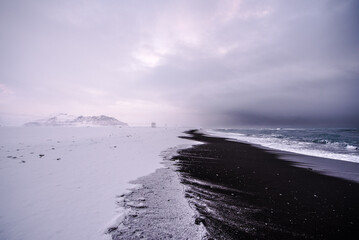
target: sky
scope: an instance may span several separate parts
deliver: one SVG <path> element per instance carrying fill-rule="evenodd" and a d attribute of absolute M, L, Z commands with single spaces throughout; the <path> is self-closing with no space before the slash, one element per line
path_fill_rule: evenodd
<path fill-rule="evenodd" d="M 299 1 L 277 0 L 258 1 L 254 0 L 183 0 L 179 1 L 147 0 L 118 1 L 114 0 L 33 0 L 0 0 L 0 125 L 14 125 L 56 114 L 65 113 L 76 115 L 108 115 L 133 125 L 146 125 L 154 121 L 163 126 L 240 127 L 244 126 L 277 127 L 359 127 L 359 0 L 303 0 Z"/>

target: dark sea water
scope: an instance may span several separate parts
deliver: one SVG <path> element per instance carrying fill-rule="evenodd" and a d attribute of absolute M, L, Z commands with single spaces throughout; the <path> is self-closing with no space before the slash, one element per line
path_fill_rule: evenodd
<path fill-rule="evenodd" d="M 297 129 L 283 128 L 271 129 L 262 128 L 260 129 L 215 129 L 208 132 L 212 134 L 255 144 L 274 149 L 309 155 L 313 156 L 329 158 L 340 160 L 355 162 L 359 163 L 359 129 L 355 128 L 340 129 L 334 128 L 327 129 L 319 128 L 295 128 Z"/>

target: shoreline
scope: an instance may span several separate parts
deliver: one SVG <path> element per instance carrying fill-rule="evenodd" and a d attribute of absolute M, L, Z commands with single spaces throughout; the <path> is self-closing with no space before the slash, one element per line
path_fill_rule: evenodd
<path fill-rule="evenodd" d="M 204 144 L 180 151 L 178 156 L 174 158 L 180 174 L 182 183 L 187 186 L 186 197 L 201 215 L 202 221 L 211 237 L 219 239 L 359 239 L 359 208 L 357 204 L 359 200 L 359 183 L 335 177 L 321 174 L 306 167 L 296 165 L 293 160 L 285 160 L 279 153 L 258 148 L 248 144 L 230 141 L 222 138 L 207 136 L 193 130 L 185 133 L 192 135 L 181 138 L 203 142 Z"/>
<path fill-rule="evenodd" d="M 180 183 L 180 179 L 176 170 L 177 167 L 170 160 L 177 150 L 181 148 L 175 147 L 162 152 L 163 160 L 163 167 L 148 175 L 139 178 L 129 183 L 142 186 L 122 196 L 121 202 L 118 203 L 120 207 L 123 207 L 126 214 L 120 225 L 110 233 L 113 240 L 128 239 L 206 239 L 206 230 L 202 224 L 196 224 L 196 211 L 189 205 L 184 193 L 184 186 Z"/>
<path fill-rule="evenodd" d="M 219 137 L 227 139 L 231 141 L 237 141 L 243 143 L 252 145 L 256 147 L 262 148 L 268 150 L 273 150 L 285 153 L 291 153 L 318 158 L 328 159 L 332 160 L 349 162 L 354 163 L 359 163 L 359 158 L 355 159 L 355 155 L 350 154 L 354 152 L 331 152 L 330 149 L 301 148 L 294 148 L 290 146 L 306 143 L 314 142 L 319 143 L 323 143 L 325 146 L 327 143 L 332 144 L 344 144 L 346 145 L 345 149 L 347 150 L 351 149 L 352 151 L 357 150 L 355 146 L 351 145 L 356 143 L 348 143 L 343 139 L 338 142 L 334 140 L 318 139 L 313 139 L 309 142 L 305 141 L 301 142 L 299 139 L 297 143 L 296 140 L 292 140 L 287 136 L 282 138 L 289 140 L 289 143 L 280 143 L 276 142 L 280 137 L 277 138 L 275 137 L 268 141 L 261 142 L 260 140 L 266 139 L 267 137 L 271 138 L 269 135 L 263 138 L 254 136 L 253 135 L 254 139 L 243 139 L 241 133 L 229 132 L 225 132 L 219 131 L 212 129 L 200 129 L 200 132 L 205 134 L 211 136 Z M 310 129 L 303 128 L 302 130 L 306 131 Z M 273 141 L 277 143 L 273 145 Z M 316 136 L 319 138 L 321 136 Z M 319 147 L 321 144 L 316 147 Z"/>
<path fill-rule="evenodd" d="M 318 173 L 340 178 L 358 183 L 359 183 L 359 163 L 344 160 L 334 159 L 306 154 L 299 153 L 281 150 L 264 146 L 254 143 L 242 141 L 234 138 L 230 138 L 226 137 L 220 135 L 218 136 L 214 133 L 203 131 L 199 131 L 209 137 L 217 137 L 225 139 L 229 141 L 237 142 L 249 145 L 277 155 L 280 159 L 293 162 L 294 166 L 310 169 L 318 172 Z"/>

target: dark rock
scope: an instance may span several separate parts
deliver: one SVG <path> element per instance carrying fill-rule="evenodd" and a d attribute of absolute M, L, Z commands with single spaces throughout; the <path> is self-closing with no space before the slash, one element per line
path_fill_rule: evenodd
<path fill-rule="evenodd" d="M 200 217 L 196 217 L 195 222 L 196 225 L 200 225 L 202 222 L 204 224 L 205 221 L 204 218 Z"/>

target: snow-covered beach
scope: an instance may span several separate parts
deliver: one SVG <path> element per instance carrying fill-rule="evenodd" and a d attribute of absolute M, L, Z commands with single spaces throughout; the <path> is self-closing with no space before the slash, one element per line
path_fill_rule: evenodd
<path fill-rule="evenodd" d="M 182 145 L 189 146 L 195 142 L 177 138 L 186 129 L 180 128 L 109 127 L 3 127 L 0 130 L 0 235 L 1 239 L 96 239 L 111 239 L 111 235 L 106 233 L 108 228 L 115 227 L 123 217 L 123 208 L 116 204 L 122 194 L 128 192 L 130 187 L 135 187 L 128 182 L 139 177 L 149 174 L 162 167 L 161 163 L 162 159 L 161 152 L 171 147 Z"/>

